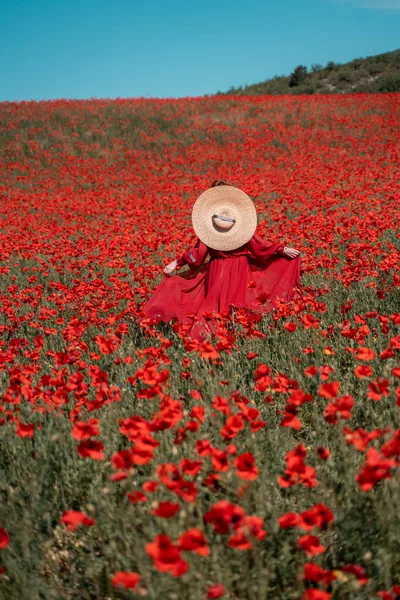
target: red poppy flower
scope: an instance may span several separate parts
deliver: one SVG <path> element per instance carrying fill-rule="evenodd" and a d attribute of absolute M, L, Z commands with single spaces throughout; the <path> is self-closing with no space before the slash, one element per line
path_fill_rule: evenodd
<path fill-rule="evenodd" d="M 302 428 L 302 424 L 297 415 L 297 409 L 289 405 L 284 413 L 284 417 L 280 423 L 281 427 L 286 427 L 298 430 Z"/>
<path fill-rule="evenodd" d="M 264 524 L 263 519 L 257 516 L 245 516 L 237 527 L 235 534 L 231 535 L 228 541 L 228 546 L 243 550 L 247 550 L 252 547 L 253 537 L 260 541 L 262 541 L 267 535 L 267 531 L 263 530 Z"/>
<path fill-rule="evenodd" d="M 22 438 L 26 438 L 27 437 L 32 438 L 34 434 L 35 426 L 35 424 L 25 424 L 18 422 L 17 421 L 16 435 Z"/>
<path fill-rule="evenodd" d="M 320 320 L 315 317 L 315 316 L 311 314 L 307 314 L 302 317 L 301 321 L 303 325 L 304 329 L 308 329 L 312 328 L 317 329 L 319 328 Z"/>
<path fill-rule="evenodd" d="M 331 451 L 326 447 L 319 446 L 316 450 L 319 456 L 322 460 L 326 460 L 331 455 Z"/>
<path fill-rule="evenodd" d="M 104 447 L 103 442 L 92 440 L 81 441 L 77 448 L 79 455 L 84 458 L 91 458 L 95 460 L 103 460 L 105 457 L 104 451 Z"/>
<path fill-rule="evenodd" d="M 180 550 L 185 551 L 192 551 L 202 556 L 207 556 L 210 554 L 210 550 L 203 532 L 197 528 L 192 528 L 181 535 L 178 541 L 178 546 Z"/>
<path fill-rule="evenodd" d="M 112 455 L 111 461 L 114 468 L 119 469 L 128 469 L 132 466 L 133 462 L 133 456 L 131 450 L 122 450 Z"/>
<path fill-rule="evenodd" d="M 162 572 L 170 572 L 174 577 L 179 577 L 188 571 L 188 565 L 181 557 L 179 548 L 173 544 L 169 536 L 160 534 L 156 536 L 153 542 L 150 542 L 145 545 L 145 549 L 147 553 L 152 559 L 155 567 Z"/>
<path fill-rule="evenodd" d="M 377 483 L 383 479 L 391 478 L 392 476 L 391 469 L 397 468 L 397 461 L 393 459 L 388 459 L 377 450 L 374 448 L 367 449 L 366 461 L 360 472 L 356 477 L 356 479 L 362 491 L 367 491 L 374 487 Z"/>
<path fill-rule="evenodd" d="M 147 481 L 142 484 L 142 489 L 146 492 L 148 493 L 152 493 L 156 491 L 159 486 L 159 483 L 155 481 Z"/>
<path fill-rule="evenodd" d="M 253 454 L 248 452 L 238 456 L 234 459 L 234 465 L 237 469 L 236 473 L 241 479 L 248 480 L 254 480 L 258 477 L 259 471 L 258 467 L 255 464 L 255 460 Z"/>
<path fill-rule="evenodd" d="M 230 467 L 230 463 L 227 455 L 224 451 L 214 448 L 212 452 L 211 462 L 213 467 L 216 471 L 224 472 L 228 471 Z"/>
<path fill-rule="evenodd" d="M 205 410 L 204 406 L 197 406 L 193 407 L 189 415 L 192 418 L 198 419 L 200 422 L 204 422 L 205 418 Z"/>
<path fill-rule="evenodd" d="M 334 424 L 338 422 L 338 415 L 343 419 L 350 419 L 352 415 L 351 414 L 351 410 L 354 405 L 354 401 L 353 397 L 349 395 L 346 395 L 339 398 L 337 398 L 335 402 L 327 405 L 324 411 L 324 416 L 325 420 L 329 423 Z"/>
<path fill-rule="evenodd" d="M 138 491 L 134 492 L 128 492 L 127 495 L 129 501 L 133 504 L 141 502 L 145 502 L 147 501 L 147 497 L 141 491 Z"/>
<path fill-rule="evenodd" d="M 386 457 L 395 457 L 400 460 L 400 429 L 398 429 L 391 438 L 390 438 L 382 445 L 381 450 L 382 454 Z"/>
<path fill-rule="evenodd" d="M 195 502 L 197 498 L 198 493 L 196 485 L 192 481 L 187 481 L 181 478 L 176 484 L 174 488 L 175 493 L 186 502 L 190 503 L 191 502 Z"/>
<path fill-rule="evenodd" d="M 136 465 L 142 465 L 146 464 L 152 460 L 153 458 L 153 451 L 149 449 L 143 448 L 135 447 L 131 449 L 132 459 L 132 463 Z"/>
<path fill-rule="evenodd" d="M 5 529 L 0 527 L 0 547 L 1 549 L 5 549 L 8 546 L 9 542 L 9 538 L 8 534 Z"/>
<path fill-rule="evenodd" d="M 256 382 L 255 389 L 261 392 L 265 391 L 267 388 L 271 386 L 273 381 L 271 375 L 270 377 L 271 369 L 267 365 L 263 364 L 259 364 L 257 369 L 254 374 L 254 378 Z"/>
<path fill-rule="evenodd" d="M 180 463 L 180 467 L 183 473 L 190 476 L 195 477 L 201 470 L 203 465 L 203 461 L 200 460 L 196 461 L 192 461 L 186 458 L 183 458 Z"/>
<path fill-rule="evenodd" d="M 335 575 L 332 571 L 326 570 L 314 563 L 306 563 L 304 566 L 304 571 L 303 578 L 306 580 L 316 582 L 322 582 L 326 586 L 332 581 L 336 579 Z"/>
<path fill-rule="evenodd" d="M 216 599 L 222 597 L 225 593 L 225 589 L 223 585 L 221 584 L 214 584 L 208 588 L 207 594 L 207 598 L 210 599 Z"/>
<path fill-rule="evenodd" d="M 378 377 L 375 381 L 368 383 L 368 390 L 367 396 L 373 400 L 378 401 L 382 399 L 382 396 L 387 396 L 389 393 L 389 380 L 382 377 Z"/>
<path fill-rule="evenodd" d="M 303 596 L 303 600 L 330 600 L 331 596 L 331 594 L 325 591 L 314 588 L 309 588 L 307 589 L 306 589 Z"/>
<path fill-rule="evenodd" d="M 245 428 L 243 417 L 241 414 L 236 414 L 238 415 L 231 416 L 226 419 L 225 425 L 221 428 L 220 432 L 221 436 L 225 439 L 232 439 L 237 436 L 238 433 Z"/>
<path fill-rule="evenodd" d="M 369 579 L 367 574 L 364 568 L 363 569 L 360 565 L 351 564 L 347 565 L 344 565 L 339 568 L 343 572 L 353 574 L 357 579 L 360 585 L 365 585 L 367 584 Z"/>
<path fill-rule="evenodd" d="M 170 518 L 174 516 L 180 509 L 180 505 L 176 503 L 172 503 L 169 501 L 164 502 L 159 502 L 158 507 L 150 512 L 156 516 L 164 518 Z"/>
<path fill-rule="evenodd" d="M 89 518 L 86 513 L 78 511 L 72 510 L 65 511 L 60 519 L 60 522 L 64 523 L 67 529 L 71 531 L 76 529 L 78 526 L 82 525 L 87 526 L 91 526 L 95 523 L 94 519 Z"/>
<path fill-rule="evenodd" d="M 319 367 L 319 372 L 321 381 L 326 381 L 329 377 L 332 372 L 334 372 L 334 368 L 332 366 L 328 365 L 323 365 Z"/>
<path fill-rule="evenodd" d="M 373 370 L 371 366 L 367 365 L 358 365 L 354 370 L 355 375 L 359 378 L 363 378 L 372 376 L 373 372 Z"/>
<path fill-rule="evenodd" d="M 291 393 L 287 400 L 288 404 L 292 406 L 299 407 L 306 403 L 310 402 L 314 399 L 313 398 L 311 394 L 306 394 L 302 389 L 298 389 L 291 392 Z"/>
<path fill-rule="evenodd" d="M 228 399 L 225 398 L 220 396 L 215 396 L 212 402 L 212 407 L 216 410 L 227 415 L 231 414 L 231 408 L 230 408 Z"/>
<path fill-rule="evenodd" d="M 257 432 L 266 427 L 267 423 L 266 421 L 258 420 L 259 419 L 255 420 L 250 423 L 250 428 L 253 433 Z"/>
<path fill-rule="evenodd" d="M 99 426 L 99 419 L 92 419 L 90 422 L 76 421 L 72 427 L 71 434 L 73 438 L 80 441 L 88 439 L 91 437 L 100 435 Z"/>
<path fill-rule="evenodd" d="M 120 571 L 115 573 L 111 579 L 112 585 L 115 587 L 121 586 L 128 589 L 134 589 L 137 585 L 141 579 L 139 574 L 135 572 L 130 572 Z"/>
<path fill-rule="evenodd" d="M 208 456 L 212 454 L 213 448 L 210 441 L 207 439 L 203 439 L 205 440 L 199 440 L 195 443 L 195 447 L 196 453 L 200 456 Z"/>
<path fill-rule="evenodd" d="M 365 347 L 361 346 L 357 348 L 355 354 L 354 352 L 354 357 L 358 360 L 369 361 L 373 360 L 376 358 L 376 354 L 372 349 Z"/>
<path fill-rule="evenodd" d="M 311 530 L 312 528 L 316 526 L 323 530 L 327 529 L 328 525 L 334 520 L 334 516 L 331 510 L 323 504 L 320 503 L 315 505 L 310 509 L 302 512 L 299 516 L 300 520 L 299 527 L 307 531 Z"/>
<path fill-rule="evenodd" d="M 317 374 L 318 370 L 316 366 L 309 366 L 311 367 L 306 367 L 304 370 L 304 372 L 307 377 L 311 377 Z"/>
<path fill-rule="evenodd" d="M 205 522 L 213 525 L 216 532 L 221 534 L 225 534 L 229 533 L 230 529 L 239 526 L 245 515 L 245 511 L 241 506 L 233 504 L 226 500 L 221 500 L 212 506 L 212 507 L 209 511 L 205 513 L 204 518 Z"/>
<path fill-rule="evenodd" d="M 282 528 L 291 528 L 298 527 L 301 523 L 301 518 L 298 514 L 293 512 L 283 514 L 280 518 L 279 516 L 278 520 L 279 526 Z"/>
<path fill-rule="evenodd" d="M 329 383 L 321 384 L 318 389 L 318 394 L 323 397 L 328 399 L 332 399 L 336 397 L 338 394 L 340 386 L 340 382 L 335 381 Z"/>
<path fill-rule="evenodd" d="M 305 552 L 307 556 L 312 556 L 317 555 L 322 553 L 327 549 L 322 545 L 321 545 L 318 536 L 307 534 L 303 536 L 298 540 L 298 546 Z"/>
<path fill-rule="evenodd" d="M 228 546 L 240 550 L 250 550 L 253 546 L 251 540 L 240 530 L 230 536 L 228 542 Z"/>
<path fill-rule="evenodd" d="M 202 358 L 211 359 L 216 359 L 220 357 L 219 353 L 210 342 L 206 342 L 202 344 L 201 345 L 199 349 L 199 353 Z"/>
<path fill-rule="evenodd" d="M 118 345 L 118 340 L 112 340 L 102 335 L 97 335 L 96 337 L 95 335 L 95 340 L 98 346 L 101 353 L 104 354 L 109 354 L 113 352 L 114 352 Z"/>

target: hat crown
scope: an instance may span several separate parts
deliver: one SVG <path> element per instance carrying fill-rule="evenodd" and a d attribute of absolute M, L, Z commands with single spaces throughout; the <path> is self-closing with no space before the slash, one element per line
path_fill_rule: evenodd
<path fill-rule="evenodd" d="M 235 213 L 232 209 L 232 207 L 226 206 L 222 206 L 221 208 L 217 208 L 212 216 L 212 220 L 213 224 L 217 231 L 222 231 L 220 232 L 229 231 L 234 226 L 236 222 Z"/>

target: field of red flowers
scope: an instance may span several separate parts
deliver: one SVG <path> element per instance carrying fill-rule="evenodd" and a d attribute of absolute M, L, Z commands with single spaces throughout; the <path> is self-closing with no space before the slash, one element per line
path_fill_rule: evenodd
<path fill-rule="evenodd" d="M 107 100 L 0 103 L 0 599 L 88 600 L 141 598 L 175 600 L 214 598 L 237 600 L 352 600 L 400 598 L 400 194 L 400 94 L 332 96 L 212 97 L 176 100 Z M 211 342 L 191 342 L 182 324 L 135 324 L 142 305 L 163 276 L 163 267 L 195 242 L 189 215 L 195 198 L 217 178 L 225 178 L 254 197 L 259 216 L 259 234 L 300 250 L 304 295 L 262 317 L 244 310 L 215 316 L 218 335 Z"/>

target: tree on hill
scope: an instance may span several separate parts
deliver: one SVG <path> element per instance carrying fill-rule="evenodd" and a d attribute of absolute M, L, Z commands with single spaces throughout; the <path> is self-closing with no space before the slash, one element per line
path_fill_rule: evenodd
<path fill-rule="evenodd" d="M 298 65 L 290 76 L 289 85 L 289 87 L 294 87 L 299 85 L 303 83 L 305 80 L 307 76 L 307 67 L 303 65 Z"/>
<path fill-rule="evenodd" d="M 400 72 L 396 72 L 381 78 L 378 85 L 378 91 L 383 92 L 400 92 Z"/>
<path fill-rule="evenodd" d="M 332 71 L 339 66 L 335 61 L 328 61 L 328 62 L 325 68 L 328 71 Z"/>
<path fill-rule="evenodd" d="M 315 63 L 311 65 L 311 70 L 314 74 L 314 72 L 318 72 L 322 70 L 323 68 L 323 66 L 319 63 Z"/>

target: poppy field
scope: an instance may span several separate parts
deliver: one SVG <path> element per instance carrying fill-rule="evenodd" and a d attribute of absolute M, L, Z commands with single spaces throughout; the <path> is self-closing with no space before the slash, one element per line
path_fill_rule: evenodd
<path fill-rule="evenodd" d="M 0 103 L 0 599 L 75 600 L 127 599 L 334 600 L 400 599 L 400 144 L 400 94 L 318 96 L 210 97 L 175 100 L 129 99 Z M 300 250 L 303 292 L 266 315 L 244 309 L 206 316 L 216 323 L 217 336 L 202 343 L 189 339 L 186 324 L 137 322 L 142 307 L 164 275 L 162 268 L 196 243 L 189 216 L 196 197 L 221 177 L 250 194 L 257 208 L 260 236 Z"/>

